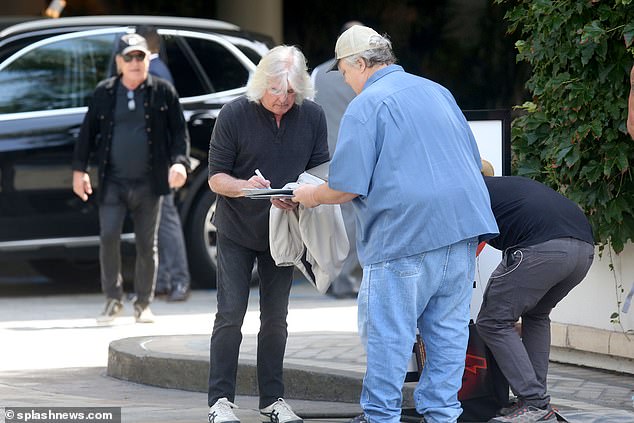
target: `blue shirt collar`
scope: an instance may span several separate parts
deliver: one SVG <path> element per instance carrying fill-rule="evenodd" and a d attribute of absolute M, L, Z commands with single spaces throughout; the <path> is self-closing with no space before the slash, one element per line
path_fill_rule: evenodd
<path fill-rule="evenodd" d="M 364 90 L 372 84 L 388 74 L 399 71 L 404 71 L 401 65 L 391 64 L 377 71 L 372 75 L 370 77 L 366 82 L 362 90 Z"/>

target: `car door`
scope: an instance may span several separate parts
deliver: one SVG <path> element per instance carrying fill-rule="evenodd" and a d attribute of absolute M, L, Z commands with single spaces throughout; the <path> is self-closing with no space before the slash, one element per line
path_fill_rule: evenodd
<path fill-rule="evenodd" d="M 192 155 L 196 158 L 206 160 L 209 140 L 215 119 L 221 107 L 230 100 L 246 92 L 246 84 L 251 73 L 255 68 L 255 64 L 235 45 L 219 35 L 194 31 L 161 29 L 160 33 L 163 41 L 163 58 L 174 77 L 175 85 L 181 100 L 188 124 L 192 146 Z"/>
<path fill-rule="evenodd" d="M 211 133 L 220 108 L 230 100 L 246 92 L 246 84 L 250 75 L 255 70 L 255 64 L 245 53 L 234 44 L 239 41 L 214 34 L 183 30 L 158 29 L 162 38 L 163 52 L 162 56 L 174 78 L 188 124 L 188 130 L 190 135 L 192 161 L 197 164 L 189 178 L 189 189 L 179 191 L 176 198 L 181 207 L 181 213 L 187 217 L 184 226 L 192 283 L 196 286 L 215 287 L 216 259 L 216 230 L 211 220 L 215 206 L 215 195 L 209 189 L 207 183 L 207 157 Z"/>
<path fill-rule="evenodd" d="M 110 29 L 63 34 L 35 42 L 17 52 L 0 64 L 0 165 L 0 248 L 17 242 L 25 248 L 60 243 L 64 244 L 85 243 L 90 236 L 95 244 L 98 233 L 98 219 L 95 195 L 85 204 L 72 193 L 71 161 L 74 144 L 87 107 L 87 103 L 98 81 L 106 77 L 111 67 L 115 41 L 122 33 Z M 93 184 L 98 181 L 93 172 Z"/>

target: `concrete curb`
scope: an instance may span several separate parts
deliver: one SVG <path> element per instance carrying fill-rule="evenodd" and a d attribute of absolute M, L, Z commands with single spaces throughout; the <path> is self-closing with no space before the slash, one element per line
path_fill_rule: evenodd
<path fill-rule="evenodd" d="M 173 388 L 197 392 L 206 392 L 209 364 L 201 361 L 194 356 L 182 354 L 167 354 L 150 351 L 143 347 L 145 343 L 156 337 L 141 337 L 127 338 L 111 342 L 108 351 L 108 358 L 107 375 L 115 378 L 138 383 L 167 388 Z"/>
<path fill-rule="evenodd" d="M 109 345 L 107 374 L 118 379 L 154 386 L 200 392 L 206 392 L 209 364 L 208 358 L 197 355 L 157 352 L 145 347 L 148 343 L 160 337 L 149 336 L 129 338 L 114 341 Z M 334 371 L 322 367 L 301 365 L 287 359 L 284 367 L 285 396 L 290 399 L 299 399 L 354 403 L 358 403 L 362 382 L 363 374 L 355 371 L 338 370 Z M 237 381 L 237 395 L 253 396 L 258 394 L 255 361 L 241 358 L 239 362 Z M 202 335 L 169 336 L 181 345 L 201 340 Z"/>

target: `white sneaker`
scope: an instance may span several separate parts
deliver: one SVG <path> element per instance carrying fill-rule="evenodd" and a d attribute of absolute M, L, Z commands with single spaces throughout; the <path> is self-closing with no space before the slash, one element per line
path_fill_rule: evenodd
<path fill-rule="evenodd" d="M 289 405 L 281 397 L 277 401 L 265 408 L 260 410 L 260 412 L 263 416 L 268 417 L 270 422 L 275 423 L 303 423 L 303 420 L 294 413 Z"/>
<path fill-rule="evenodd" d="M 98 324 L 103 325 L 112 323 L 118 315 L 120 315 L 123 309 L 123 304 L 119 300 L 110 298 L 107 301 L 103 311 L 96 319 Z"/>
<path fill-rule="evenodd" d="M 153 314 L 148 306 L 143 307 L 139 305 L 135 305 L 134 308 L 135 319 L 137 323 L 154 323 L 155 319 Z"/>
<path fill-rule="evenodd" d="M 232 408 L 240 408 L 226 399 L 228 398 L 223 397 L 216 401 L 216 403 L 209 409 L 208 418 L 208 423 L 240 423 L 240 421 L 237 417 L 232 410 Z"/>

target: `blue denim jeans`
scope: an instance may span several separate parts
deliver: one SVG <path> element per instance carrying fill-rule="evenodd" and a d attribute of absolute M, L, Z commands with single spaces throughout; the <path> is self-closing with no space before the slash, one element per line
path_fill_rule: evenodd
<path fill-rule="evenodd" d="M 365 266 L 362 284 L 358 299 L 359 333 L 367 354 L 367 367 L 364 379 L 360 403 L 369 422 L 386 422 L 399 423 L 402 403 L 402 389 L 418 328 L 425 345 L 427 358 L 423 371 L 414 394 L 417 412 L 423 415 L 428 423 L 455 423 L 462 411 L 457 395 L 462 383 L 468 337 L 469 309 L 473 283 L 477 240 L 475 238 L 420 254 Z"/>
<path fill-rule="evenodd" d="M 156 286 L 157 291 L 169 292 L 178 286 L 182 286 L 188 289 L 190 282 L 190 277 L 187 258 L 185 241 L 179 213 L 174 201 L 174 194 L 171 193 L 163 196 L 159 222 L 158 237 L 158 246 L 159 262 L 157 271 Z"/>
<path fill-rule="evenodd" d="M 260 283 L 259 290 L 260 298 L 260 329 L 258 334 L 257 359 L 257 379 L 260 398 L 258 408 L 264 408 L 284 396 L 283 363 L 287 338 L 287 321 L 288 307 L 293 271 L 293 267 L 277 267 L 269 251 L 257 251 L 241 246 L 219 232 L 217 236 L 218 259 L 217 278 L 217 311 L 210 341 L 210 367 L 208 387 L 208 406 L 213 406 L 218 399 L 225 397 L 233 402 L 235 397 L 239 352 L 242 336 L 241 329 L 248 305 L 252 272 L 256 258 Z"/>

